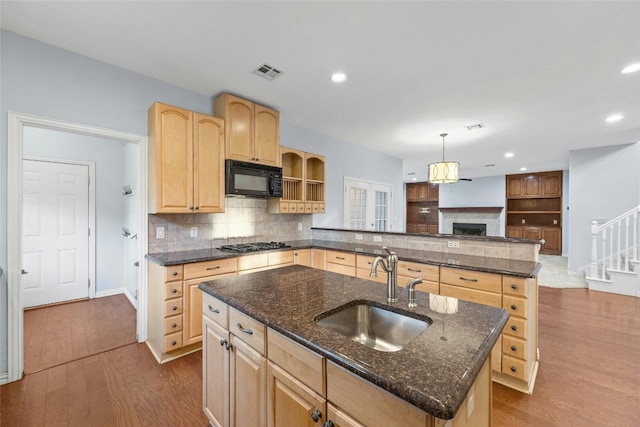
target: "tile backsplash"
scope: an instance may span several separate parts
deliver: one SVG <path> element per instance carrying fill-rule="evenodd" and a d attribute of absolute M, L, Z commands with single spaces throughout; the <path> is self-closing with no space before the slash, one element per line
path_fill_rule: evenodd
<path fill-rule="evenodd" d="M 280 214 L 269 214 L 267 210 L 267 200 L 237 197 L 225 197 L 225 213 L 199 214 L 148 214 L 149 253 L 162 253 L 178 251 L 215 248 L 225 243 L 241 243 L 263 241 L 285 241 L 311 239 L 312 215 Z M 163 229 L 164 237 L 158 239 L 157 235 L 158 227 Z M 196 236 L 192 238 L 192 230 L 195 231 Z M 300 223 L 302 230 L 298 230 Z"/>

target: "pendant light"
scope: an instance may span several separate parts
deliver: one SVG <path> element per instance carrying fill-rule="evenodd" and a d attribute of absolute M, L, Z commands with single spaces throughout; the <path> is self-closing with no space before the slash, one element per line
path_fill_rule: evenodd
<path fill-rule="evenodd" d="M 428 181 L 433 184 L 455 183 L 459 181 L 459 163 L 455 162 L 445 161 L 445 150 L 444 146 L 445 142 L 445 137 L 449 134 L 445 133 L 439 134 L 443 139 L 443 154 L 441 162 L 436 162 L 428 164 L 429 174 Z"/>

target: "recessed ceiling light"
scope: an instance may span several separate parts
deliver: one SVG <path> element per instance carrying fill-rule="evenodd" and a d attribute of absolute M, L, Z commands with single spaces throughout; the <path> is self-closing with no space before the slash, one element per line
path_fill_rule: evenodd
<path fill-rule="evenodd" d="M 520 171 L 525 171 L 528 169 L 526 167 L 522 167 L 521 166 Z"/>
<path fill-rule="evenodd" d="M 341 83 L 346 81 L 347 79 L 347 75 L 343 73 L 333 73 L 331 77 L 331 81 L 335 83 Z"/>
<path fill-rule="evenodd" d="M 634 63 L 636 64 L 632 64 L 625 67 L 620 71 L 620 73 L 625 74 L 632 73 L 638 71 L 640 71 L 640 63 Z"/>
<path fill-rule="evenodd" d="M 417 179 L 418 178 L 414 177 L 413 176 L 412 181 L 416 181 Z"/>
<path fill-rule="evenodd" d="M 623 115 L 619 114 L 612 114 L 606 118 L 606 122 L 613 123 L 611 122 L 616 122 L 622 119 L 623 119 Z"/>
<path fill-rule="evenodd" d="M 512 158 L 514 155 L 514 153 L 512 152 L 506 152 L 505 154 L 505 158 Z"/>

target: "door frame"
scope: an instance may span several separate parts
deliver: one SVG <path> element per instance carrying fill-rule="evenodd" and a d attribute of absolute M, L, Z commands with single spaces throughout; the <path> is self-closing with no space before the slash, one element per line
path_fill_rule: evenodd
<path fill-rule="evenodd" d="M 124 132 L 66 121 L 12 112 L 8 112 L 7 183 L 7 200 L 11 201 L 7 207 L 7 241 L 8 245 L 7 298 L 7 337 L 8 369 L 7 378 L 9 382 L 21 379 L 23 373 L 24 359 L 23 317 L 21 283 L 21 264 L 22 244 L 21 240 L 22 220 L 22 186 L 23 130 L 25 126 L 29 126 L 116 140 L 125 143 L 139 144 L 139 157 L 138 176 L 140 223 L 138 235 L 140 267 L 138 273 L 137 337 L 139 343 L 146 341 L 147 329 L 147 262 L 145 257 L 148 241 L 147 167 L 148 145 L 147 136 Z"/>
<path fill-rule="evenodd" d="M 388 212 L 389 216 L 388 221 L 388 229 L 383 231 L 377 231 L 368 226 L 362 231 L 371 231 L 381 233 L 393 231 L 393 185 L 388 183 L 381 182 L 346 176 L 343 176 L 343 227 L 348 229 L 350 220 L 350 211 L 347 205 L 347 191 L 350 184 L 360 184 L 375 192 L 376 187 L 382 187 L 389 190 L 389 205 Z M 375 199 L 373 200 L 374 206 L 369 206 L 367 203 L 367 209 L 371 208 L 375 210 Z M 375 211 L 374 216 L 373 220 L 375 220 Z"/>
<path fill-rule="evenodd" d="M 70 165 L 87 166 L 89 179 L 88 198 L 88 225 L 90 232 L 88 238 L 88 271 L 89 287 L 88 298 L 91 299 L 95 298 L 96 288 L 96 270 L 95 247 L 96 243 L 95 222 L 95 185 L 96 181 L 95 176 L 95 162 L 91 161 L 81 161 L 60 159 L 31 156 L 24 156 L 22 160 L 46 162 L 51 163 L 57 163 Z M 22 250 L 22 239 L 20 243 Z M 21 213 L 21 221 L 22 219 L 22 211 Z"/>

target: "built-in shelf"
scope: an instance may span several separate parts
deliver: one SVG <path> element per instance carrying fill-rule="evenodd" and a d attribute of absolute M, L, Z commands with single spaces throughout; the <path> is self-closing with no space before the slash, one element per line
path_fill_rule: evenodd
<path fill-rule="evenodd" d="M 441 207 L 438 209 L 442 212 L 453 213 L 464 213 L 468 212 L 479 213 L 500 213 L 505 208 L 501 207 Z"/>

